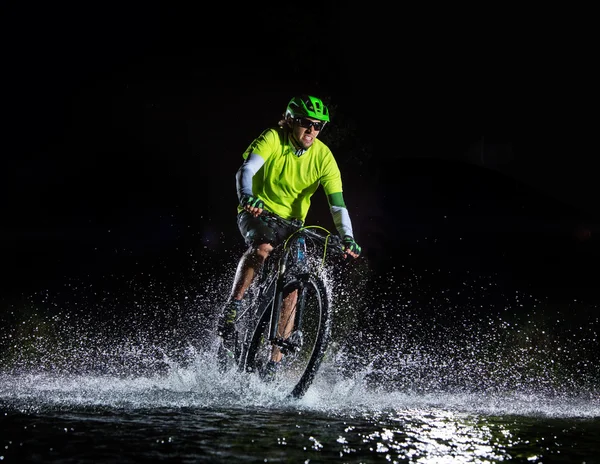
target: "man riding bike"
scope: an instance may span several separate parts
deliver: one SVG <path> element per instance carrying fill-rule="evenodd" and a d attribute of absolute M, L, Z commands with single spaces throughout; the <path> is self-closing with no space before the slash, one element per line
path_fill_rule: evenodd
<path fill-rule="evenodd" d="M 237 194 L 239 199 L 237 223 L 248 248 L 239 261 L 229 300 L 224 307 L 218 322 L 218 330 L 226 350 L 231 350 L 235 332 L 234 321 L 245 294 L 263 264 L 275 246 L 282 242 L 290 234 L 286 228 L 275 226 L 260 216 L 265 209 L 287 220 L 303 223 L 309 210 L 312 196 L 321 184 L 327 197 L 334 224 L 343 240 L 345 255 L 357 259 L 362 250 L 354 239 L 351 220 L 343 198 L 341 174 L 331 150 L 317 138 L 330 119 L 328 109 L 318 97 L 303 95 L 292 98 L 278 126 L 266 129 L 252 142 L 243 155 L 244 160 L 236 175 Z M 272 366 L 274 370 L 282 355 L 275 349 L 272 356 Z M 286 338 L 289 327 L 281 327 L 281 336 Z"/>

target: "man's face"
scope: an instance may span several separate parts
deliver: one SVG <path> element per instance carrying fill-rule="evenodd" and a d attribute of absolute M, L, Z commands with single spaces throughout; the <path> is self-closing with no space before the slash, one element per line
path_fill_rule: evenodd
<path fill-rule="evenodd" d="M 304 118 L 297 118 L 292 121 L 292 129 L 294 137 L 302 147 L 304 149 L 308 149 L 313 144 L 314 140 L 318 135 L 323 126 L 323 122 L 312 118 L 302 117 Z"/>

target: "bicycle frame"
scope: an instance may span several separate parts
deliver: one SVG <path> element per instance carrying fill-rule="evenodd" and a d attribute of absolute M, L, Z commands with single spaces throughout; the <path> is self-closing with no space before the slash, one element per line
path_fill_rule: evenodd
<path fill-rule="evenodd" d="M 242 317 L 249 317 L 250 323 L 242 338 L 239 348 L 238 364 L 240 369 L 245 370 L 248 366 L 248 352 L 251 342 L 249 338 L 259 325 L 265 328 L 268 340 L 273 349 L 278 349 L 284 356 L 298 349 L 298 345 L 302 343 L 301 334 L 305 305 L 303 287 L 310 284 L 311 272 L 307 262 L 306 250 L 306 241 L 313 243 L 317 242 L 323 246 L 322 266 L 324 264 L 329 245 L 334 244 L 341 251 L 341 242 L 339 237 L 333 235 L 327 230 L 318 226 L 304 226 L 291 224 L 276 216 L 269 216 L 269 220 L 276 221 L 285 226 L 298 226 L 287 239 L 273 251 L 261 273 L 257 286 L 257 294 L 251 306 L 253 310 L 251 314 Z M 279 333 L 282 314 L 282 306 L 284 302 L 284 289 L 288 290 L 288 294 L 295 292 L 299 296 L 295 306 L 291 330 Z M 295 290 L 289 292 L 291 284 Z"/>

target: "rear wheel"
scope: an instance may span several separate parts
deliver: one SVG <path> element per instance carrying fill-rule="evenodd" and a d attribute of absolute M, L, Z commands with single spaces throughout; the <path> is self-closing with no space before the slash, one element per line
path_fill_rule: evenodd
<path fill-rule="evenodd" d="M 298 297 L 293 311 L 296 318 L 293 331 L 285 340 L 281 339 L 276 342 L 278 346 L 283 353 L 283 357 L 275 370 L 268 364 L 272 357 L 272 344 L 269 339 L 270 311 L 265 310 L 254 330 L 249 346 L 246 361 L 246 370 L 257 373 L 267 380 L 272 380 L 280 386 L 289 390 L 292 396 L 298 398 L 302 397 L 310 386 L 319 368 L 328 345 L 330 334 L 329 320 L 330 316 L 330 306 L 325 286 L 319 278 L 313 275 L 307 275 L 290 282 L 284 286 L 283 293 L 284 298 L 294 291 L 298 289 Z"/>

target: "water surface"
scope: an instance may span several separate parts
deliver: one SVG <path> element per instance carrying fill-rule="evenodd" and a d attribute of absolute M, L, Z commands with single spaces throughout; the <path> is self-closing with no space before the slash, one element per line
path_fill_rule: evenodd
<path fill-rule="evenodd" d="M 599 397 L 545 396 L 540 394 L 476 393 L 411 393 L 373 388 L 359 375 L 351 379 L 331 376 L 331 369 L 325 369 L 303 399 L 289 400 L 277 388 L 236 372 L 220 374 L 210 359 L 198 357 L 195 364 L 163 374 L 130 378 L 106 376 L 4 375 L 0 378 L 0 459 L 6 462 L 122 462 L 164 461 L 177 462 L 502 462 L 597 462 L 600 455 L 600 403 Z"/>

